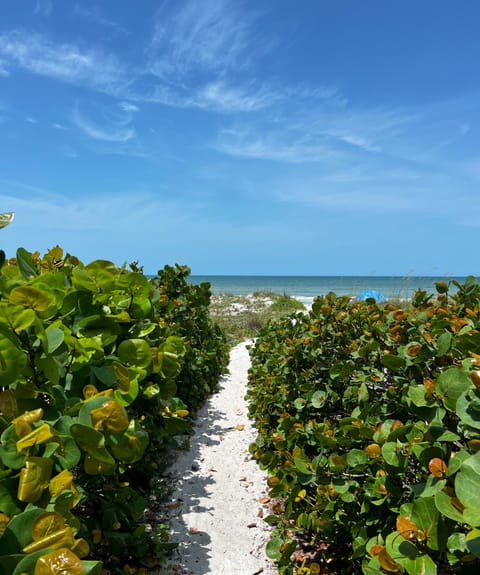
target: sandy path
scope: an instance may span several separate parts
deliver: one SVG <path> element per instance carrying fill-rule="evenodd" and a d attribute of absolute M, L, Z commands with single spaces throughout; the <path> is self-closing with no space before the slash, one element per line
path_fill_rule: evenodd
<path fill-rule="evenodd" d="M 177 477 L 175 490 L 171 499 L 171 520 L 173 532 L 171 540 L 179 543 L 173 562 L 173 572 L 180 575 L 273 575 L 277 572 L 265 556 L 265 544 L 268 539 L 268 525 L 262 520 L 261 515 L 268 512 L 259 500 L 266 495 L 266 476 L 248 454 L 248 445 L 255 439 L 256 433 L 247 417 L 247 405 L 244 399 L 250 361 L 246 344 L 240 344 L 231 351 L 229 368 L 230 373 L 221 383 L 220 391 L 211 397 L 199 413 L 194 435 L 191 439 L 191 450 L 180 453 L 173 467 L 173 475 Z"/>

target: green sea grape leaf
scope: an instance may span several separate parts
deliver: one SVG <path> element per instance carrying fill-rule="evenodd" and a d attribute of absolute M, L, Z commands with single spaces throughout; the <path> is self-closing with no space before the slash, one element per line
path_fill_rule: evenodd
<path fill-rule="evenodd" d="M 473 527 L 480 528 L 480 507 L 478 506 L 472 507 L 474 506 L 469 506 L 464 509 L 463 514 L 464 522 Z"/>
<path fill-rule="evenodd" d="M 458 397 L 456 405 L 456 411 L 458 416 L 463 424 L 473 429 L 480 430 L 480 399 L 472 389 L 468 389 Z"/>
<path fill-rule="evenodd" d="M 152 353 L 149 344 L 144 340 L 136 338 L 122 341 L 117 350 L 118 356 L 121 362 L 129 365 L 147 368 L 152 362 Z"/>
<path fill-rule="evenodd" d="M 83 575 L 101 575 L 103 571 L 103 565 L 101 561 L 88 561 L 82 560 L 83 571 Z"/>
<path fill-rule="evenodd" d="M 446 355 L 450 349 L 452 341 L 452 334 L 446 330 L 445 332 L 441 334 L 437 340 L 436 344 L 437 348 L 437 356 L 440 357 Z"/>
<path fill-rule="evenodd" d="M 81 290 L 93 292 L 97 291 L 97 287 L 95 282 L 88 272 L 88 271 L 82 268 L 74 267 L 72 274 L 72 281 L 73 287 L 77 290 Z"/>
<path fill-rule="evenodd" d="M 462 504 L 466 507 L 476 507 L 478 504 L 478 495 L 480 488 L 480 451 L 475 454 L 464 461 L 455 477 L 455 493 Z"/>
<path fill-rule="evenodd" d="M 120 331 L 120 329 L 116 321 L 110 317 L 97 314 L 89 316 L 82 319 L 78 324 L 78 332 L 82 337 L 89 338 L 93 338 L 97 336 L 100 336 L 104 346 L 115 340 Z"/>
<path fill-rule="evenodd" d="M 141 296 L 147 297 L 150 293 L 151 287 L 150 283 L 144 274 L 136 272 L 132 272 L 127 274 L 122 274 L 119 278 L 117 284 L 118 288 L 128 292 L 136 297 Z"/>
<path fill-rule="evenodd" d="M 71 433 L 80 448 L 85 452 L 97 460 L 110 466 L 115 465 L 115 460 L 108 451 L 105 446 L 105 438 L 103 434 L 92 427 L 78 423 L 71 425 Z"/>
<path fill-rule="evenodd" d="M 13 316 L 12 326 L 15 331 L 24 331 L 34 323 L 36 319 L 36 315 L 33 309 L 22 309 Z"/>
<path fill-rule="evenodd" d="M 51 354 L 57 350 L 62 344 L 64 342 L 65 334 L 63 330 L 57 327 L 49 326 L 45 331 L 47 346 L 46 352 Z"/>
<path fill-rule="evenodd" d="M 466 535 L 463 533 L 454 532 L 448 537 L 447 544 L 447 548 L 450 553 L 455 554 L 459 553 L 461 555 L 465 555 L 468 550 L 466 543 Z"/>
<path fill-rule="evenodd" d="M 368 458 L 364 450 L 356 449 L 352 449 L 347 453 L 346 458 L 347 464 L 351 467 L 355 467 L 362 466 L 366 464 L 368 460 Z"/>
<path fill-rule="evenodd" d="M 16 496 L 17 486 L 17 481 L 12 479 L 7 478 L 3 478 L 0 482 L 0 508 L 5 514 L 9 516 L 13 516 L 21 513 L 21 508 L 18 503 L 19 502 Z"/>
<path fill-rule="evenodd" d="M 400 459 L 398 454 L 399 450 L 396 442 L 386 442 L 382 447 L 382 455 L 385 460 L 387 464 L 396 467 L 400 466 Z"/>
<path fill-rule="evenodd" d="M 23 554 L 17 556 L 17 558 L 14 569 L 11 571 L 7 571 L 8 573 L 12 572 L 12 575 L 35 575 L 35 567 L 38 559 L 50 551 L 43 549 L 27 555 Z"/>
<path fill-rule="evenodd" d="M 62 443 L 60 448 L 55 454 L 58 462 L 59 462 L 63 469 L 73 469 L 80 462 L 81 456 L 81 452 L 74 439 L 69 435 L 61 435 L 59 437 Z"/>
<path fill-rule="evenodd" d="M 419 529 L 428 534 L 428 542 L 427 544 L 430 549 L 437 550 L 440 548 L 439 539 L 442 535 L 441 531 L 443 523 L 439 519 L 439 512 L 435 504 L 434 496 L 415 499 L 412 506 L 411 519 Z"/>
<path fill-rule="evenodd" d="M 453 504 L 453 498 L 443 491 L 439 491 L 441 492 L 436 493 L 434 498 L 435 504 L 440 513 L 445 516 L 459 523 L 464 523 L 463 515 Z"/>
<path fill-rule="evenodd" d="M 405 367 L 405 359 L 397 355 L 391 354 L 385 354 L 381 356 L 381 361 L 384 366 L 393 371 L 397 371 Z"/>
<path fill-rule="evenodd" d="M 137 377 L 135 377 L 130 383 L 128 391 L 123 391 L 119 389 L 115 389 L 114 395 L 115 399 L 124 407 L 130 405 L 134 402 L 138 395 L 139 391 L 139 386 Z"/>
<path fill-rule="evenodd" d="M 318 390 L 316 391 L 315 391 L 311 398 L 311 403 L 313 407 L 318 409 L 322 407 L 324 404 L 326 400 L 326 393 L 322 391 Z"/>
<path fill-rule="evenodd" d="M 28 280 L 30 278 L 38 275 L 37 267 L 34 262 L 32 256 L 28 251 L 23 248 L 18 248 L 16 252 L 16 259 L 18 267 L 20 271 L 24 278 Z"/>
<path fill-rule="evenodd" d="M 113 361 L 111 366 L 116 382 L 121 393 L 128 393 L 130 389 L 131 384 L 130 377 L 130 371 L 128 367 L 117 361 Z"/>
<path fill-rule="evenodd" d="M 17 452 L 17 445 L 18 437 L 16 433 L 16 428 L 14 424 L 12 424 L 4 430 L 1 436 L 0 457 L 4 466 L 14 469 L 19 469 L 23 467 L 25 462 L 25 454 Z"/>
<path fill-rule="evenodd" d="M 436 392 L 442 399 L 443 403 L 448 410 L 455 411 L 457 401 L 461 394 L 463 393 L 472 386 L 470 377 L 466 372 L 459 368 L 449 368 L 440 374 L 436 381 Z"/>
<path fill-rule="evenodd" d="M 115 473 L 115 465 L 104 462 L 106 461 L 101 461 L 91 455 L 87 453 L 84 460 L 84 470 L 87 474 L 92 475 L 109 475 Z"/>
<path fill-rule="evenodd" d="M 9 296 L 9 302 L 15 305 L 19 305 L 25 308 L 31 309 L 39 312 L 47 310 L 50 304 L 50 299 L 47 293 L 37 288 L 26 285 L 24 286 L 17 286 L 12 289 Z"/>
<path fill-rule="evenodd" d="M 25 352 L 17 347 L 10 339 L 9 337 L 3 337 L 3 330 L 0 328 L 0 386 L 8 387 L 12 383 L 18 380 L 27 364 L 27 356 Z"/>
<path fill-rule="evenodd" d="M 111 450 L 117 459 L 126 463 L 135 463 L 141 459 L 149 442 L 149 437 L 148 433 L 142 430 L 137 430 L 132 432 L 126 432 L 119 443 L 112 445 Z"/>
<path fill-rule="evenodd" d="M 35 520 L 44 513 L 44 510 L 39 508 L 33 508 L 18 514 L 10 520 L 3 535 L 0 539 L 0 556 L 20 553 L 22 549 L 32 541 L 32 527 Z"/>

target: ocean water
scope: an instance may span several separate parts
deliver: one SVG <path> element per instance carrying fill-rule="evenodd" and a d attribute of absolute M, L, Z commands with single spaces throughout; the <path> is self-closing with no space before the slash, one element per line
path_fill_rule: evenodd
<path fill-rule="evenodd" d="M 305 303 L 311 303 L 314 297 L 332 292 L 338 295 L 349 295 L 354 296 L 363 290 L 375 290 L 383 294 L 385 298 L 410 299 L 418 288 L 435 294 L 435 282 L 442 280 L 446 281 L 455 280 L 462 284 L 465 282 L 466 277 L 376 276 L 270 276 L 192 275 L 189 280 L 193 283 L 210 282 L 214 294 L 244 295 L 264 291 L 287 295 L 299 299 Z"/>

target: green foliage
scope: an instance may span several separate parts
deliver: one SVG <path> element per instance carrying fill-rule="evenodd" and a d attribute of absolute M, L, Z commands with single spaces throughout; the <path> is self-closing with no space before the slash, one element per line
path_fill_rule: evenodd
<path fill-rule="evenodd" d="M 188 266 L 166 266 L 158 272 L 158 277 L 151 282 L 158 288 L 159 298 L 157 305 L 161 317 L 170 326 L 167 333 L 188 338 L 188 344 L 183 365 L 177 380 L 177 395 L 192 408 L 196 407 L 211 393 L 217 390 L 220 377 L 225 373 L 229 358 L 229 353 L 226 337 L 223 331 L 210 315 L 209 310 L 211 297 L 210 284 L 206 282 L 199 285 L 193 285 L 187 282 L 190 271 Z"/>
<path fill-rule="evenodd" d="M 250 295 L 231 295 L 225 294 L 215 296 L 210 306 L 212 316 L 228 337 L 229 344 L 233 346 L 247 339 L 255 338 L 263 327 L 270 321 L 280 318 L 300 310 L 305 310 L 305 306 L 297 300 L 288 296 L 282 296 L 269 292 L 256 292 Z"/>
<path fill-rule="evenodd" d="M 0 539 L 0 574 L 21 573 L 50 573 L 52 568 L 71 573 L 99 574 L 102 560 L 111 573 L 133 573 L 136 565 L 154 564 L 171 545 L 148 535 L 145 524 L 148 485 L 173 437 L 188 430 L 188 414 L 215 385 L 227 362 L 224 338 L 209 319 L 209 287 L 187 285 L 188 268 L 167 268 L 154 279 L 149 279 L 133 264 L 131 271 L 100 259 L 85 265 L 56 246 L 43 257 L 20 248 L 15 258 L 2 266 L 0 277 Z"/>
<path fill-rule="evenodd" d="M 250 451 L 269 473 L 270 495 L 276 502 L 269 520 L 276 528 L 266 552 L 278 562 L 280 573 L 316 573 L 325 571 L 373 574 L 404 573 L 411 575 L 478 571 L 480 560 L 480 376 L 475 367 L 480 364 L 480 286 L 470 277 L 463 286 L 455 282 L 456 294 L 450 295 L 447 283 L 437 285 L 438 296 L 418 291 L 409 306 L 354 301 L 332 294 L 316 299 L 310 313 L 292 316 L 267 326 L 260 334 L 251 353 L 252 363 L 249 380 L 250 415 L 254 418 L 259 434 Z"/>

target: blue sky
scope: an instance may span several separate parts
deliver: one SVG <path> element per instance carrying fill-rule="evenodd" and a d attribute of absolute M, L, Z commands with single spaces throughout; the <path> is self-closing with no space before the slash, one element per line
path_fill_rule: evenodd
<path fill-rule="evenodd" d="M 0 211 L 15 211 L 15 221 L 1 232 L 1 246 L 12 257 L 19 246 L 43 252 L 57 244 L 86 262 L 101 258 L 120 264 L 137 260 L 148 274 L 175 262 L 191 266 L 193 274 L 424 275 L 478 275 L 476 252 L 480 230 L 480 36 L 480 4 L 474 1 L 294 0 L 96 0 L 4 0 L 0 5 Z"/>

